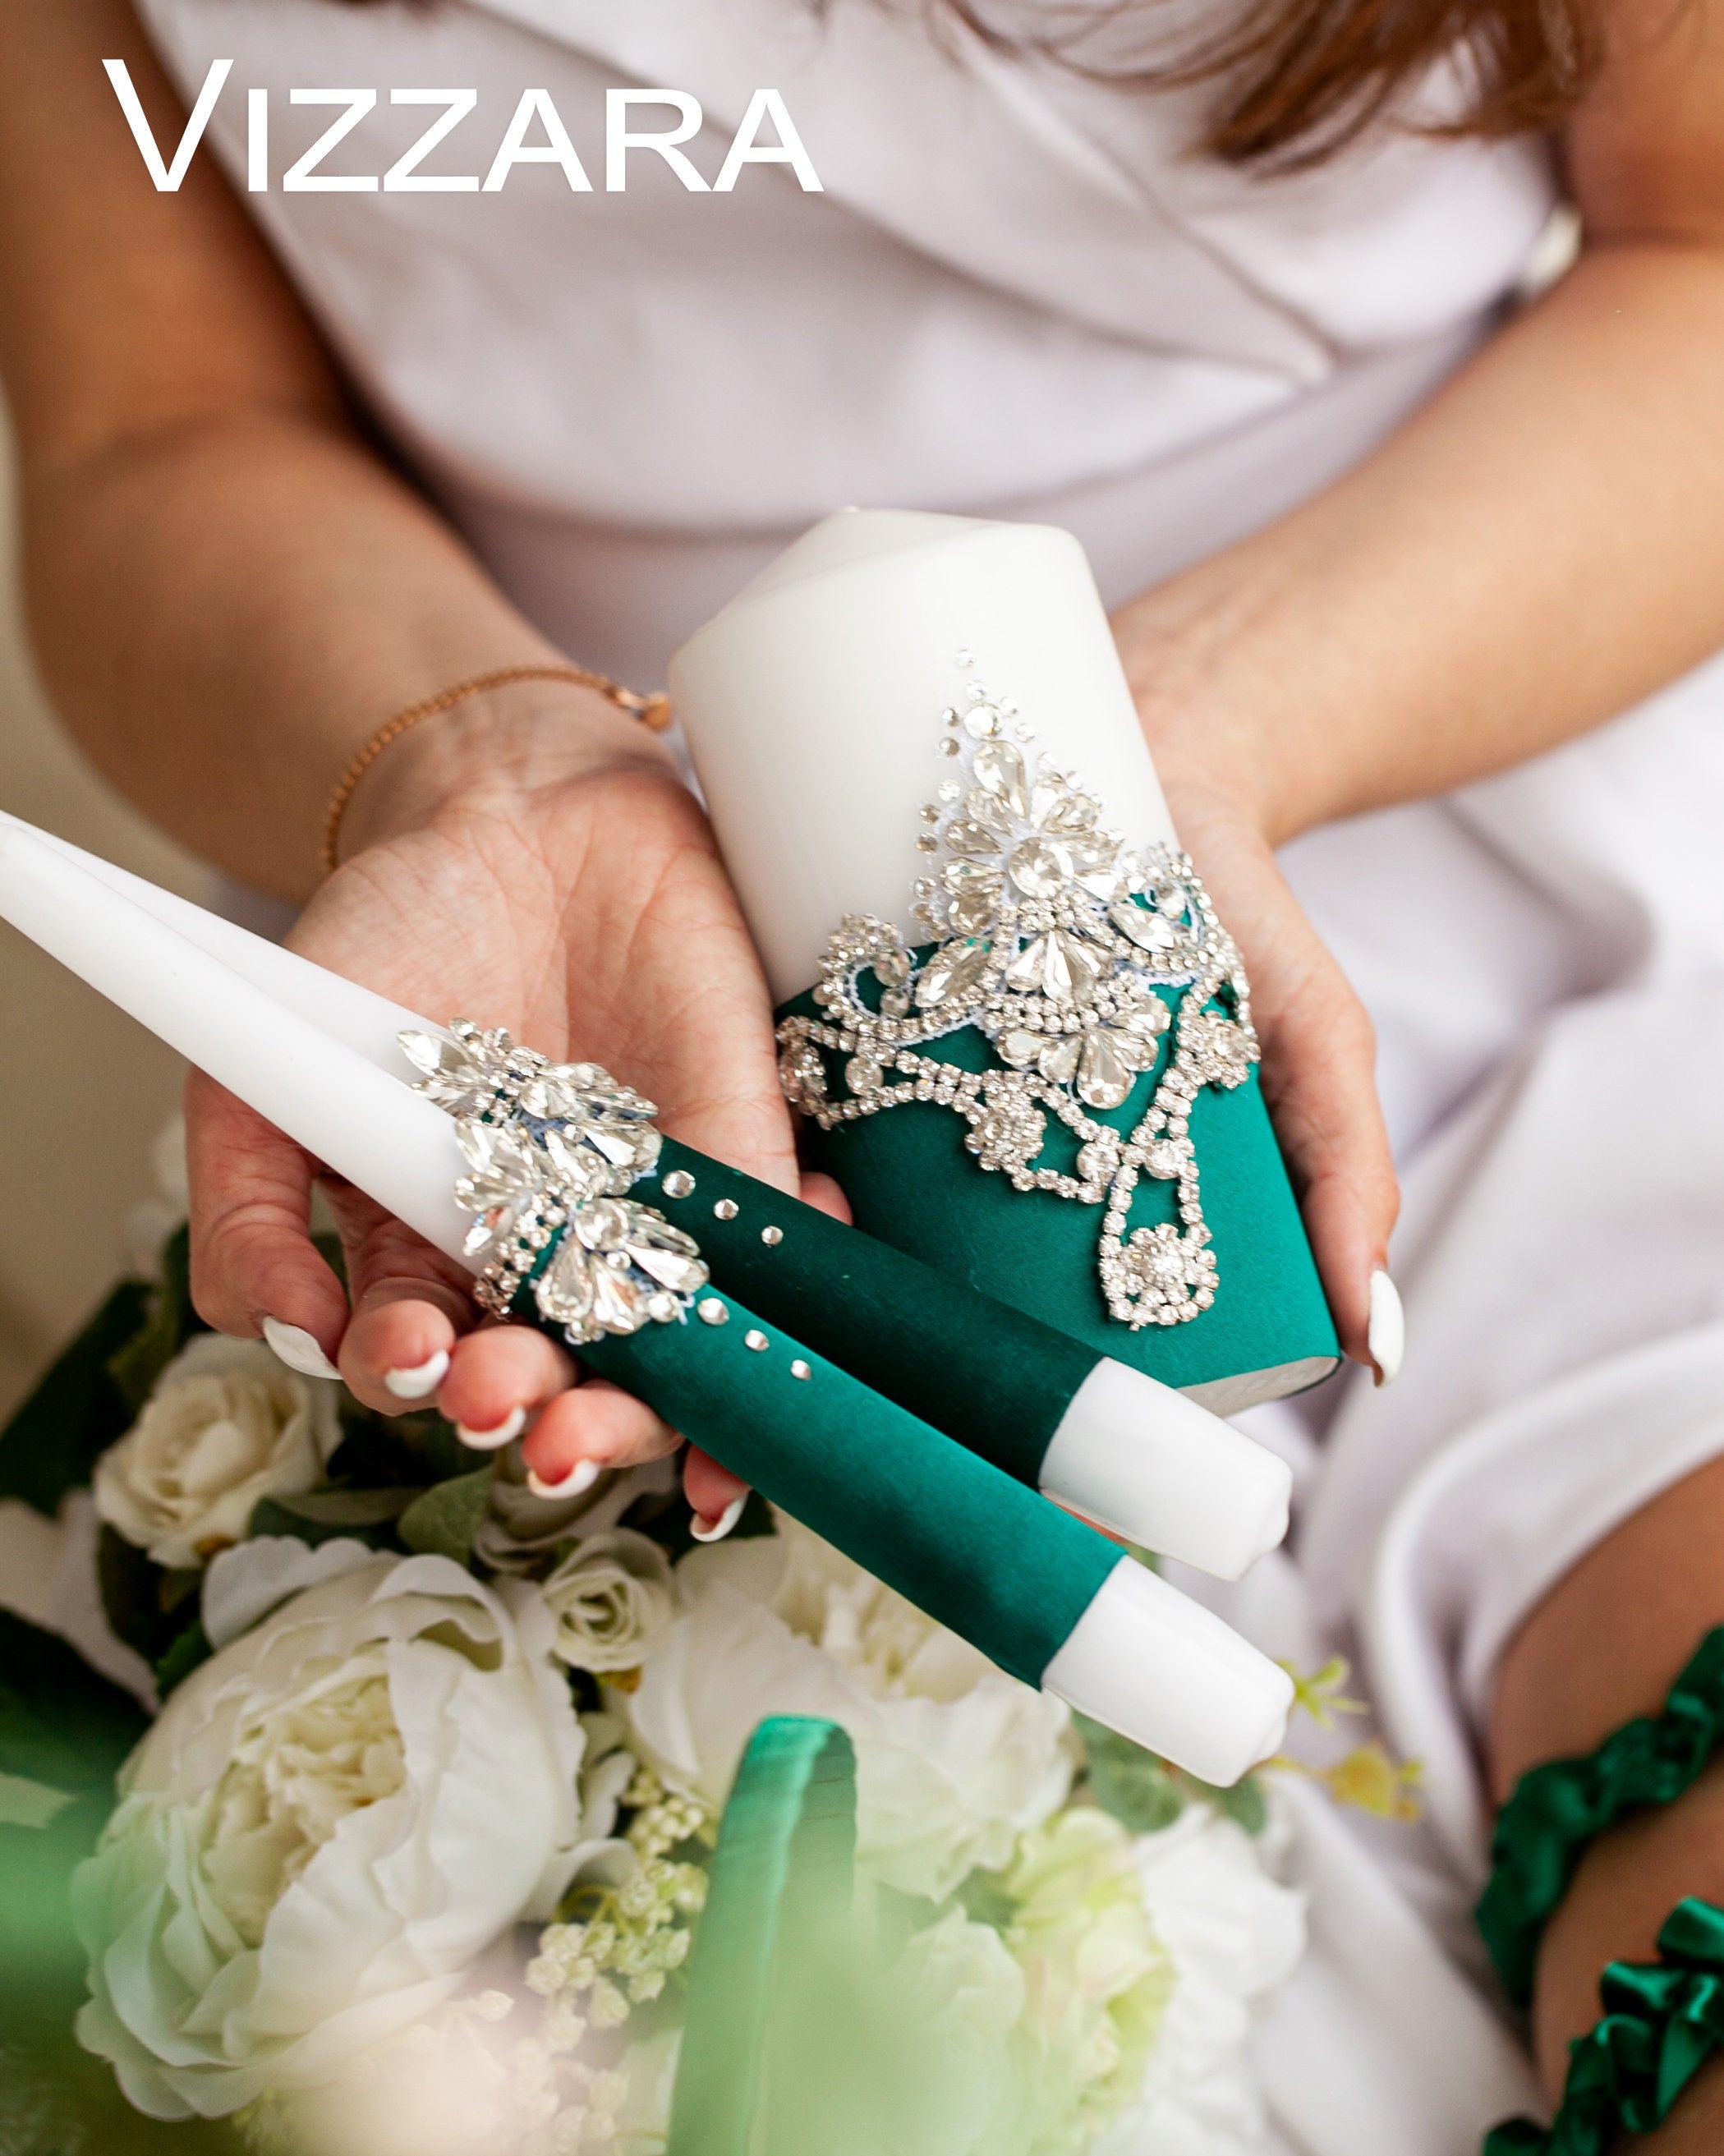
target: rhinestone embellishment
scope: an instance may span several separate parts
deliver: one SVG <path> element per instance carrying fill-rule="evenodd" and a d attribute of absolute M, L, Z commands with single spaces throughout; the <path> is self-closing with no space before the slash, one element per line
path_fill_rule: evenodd
<path fill-rule="evenodd" d="M 414 1088 L 449 1112 L 469 1173 L 455 1184 L 455 1202 L 473 1218 L 464 1246 L 468 1255 L 484 1260 L 475 1298 L 490 1315 L 505 1316 L 526 1283 L 539 1311 L 574 1346 L 683 1318 L 711 1276 L 693 1239 L 627 1194 L 654 1166 L 661 1149 L 654 1106 L 593 1064 L 561 1065 L 514 1043 L 508 1033 L 455 1020 L 445 1037 L 411 1030 L 398 1035 L 403 1053 L 420 1075 Z"/>
<path fill-rule="evenodd" d="M 778 1029 L 780 1084 L 792 1105 L 824 1129 L 918 1101 L 951 1108 L 970 1125 L 964 1142 L 983 1170 L 1004 1173 L 1013 1186 L 1103 1209 L 1096 1263 L 1111 1317 L 1134 1329 L 1188 1322 L 1215 1301 L 1219 1271 L 1203 1209 L 1189 1114 L 1199 1091 L 1239 1086 L 1259 1056 L 1244 968 L 1188 857 L 1161 844 L 1135 850 L 1101 824 L 1102 803 L 1037 750 L 1011 702 L 972 682 L 966 709 L 947 711 L 939 749 L 958 765 L 921 814 L 929 856 L 914 886 L 913 917 L 933 945 L 918 962 L 890 923 L 849 915 L 830 940 L 813 997 L 818 1015 L 788 1019 Z M 978 1073 L 921 1051 L 968 1026 L 987 1039 L 994 1062 Z M 1172 1183 L 1177 1220 L 1131 1226 L 1133 1197 L 1143 1178 Z M 1142 1076 L 1160 1070 L 1145 1113 L 1127 1134 L 1095 1118 L 1126 1105 Z M 1051 1118 L 1076 1140 L 1073 1173 L 1042 1163 Z"/>

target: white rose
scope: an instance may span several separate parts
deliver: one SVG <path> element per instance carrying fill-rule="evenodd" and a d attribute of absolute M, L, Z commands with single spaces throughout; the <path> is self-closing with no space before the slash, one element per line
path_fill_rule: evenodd
<path fill-rule="evenodd" d="M 670 1496 L 678 1487 L 674 1459 L 657 1460 L 639 1467 L 602 1474 L 591 1488 L 573 1497 L 541 1498 L 526 1486 L 527 1468 L 517 1442 L 499 1454 L 490 1491 L 490 1508 L 475 1536 L 474 1554 L 490 1570 L 508 1573 L 534 1572 L 562 1543 L 615 1526 L 626 1510 L 646 1496 Z"/>
<path fill-rule="evenodd" d="M 805 1529 L 781 1518 L 778 1535 L 695 1550 L 676 1569 L 681 1613 L 626 1706 L 637 1743 L 668 1781 L 721 1808 L 747 1740 L 763 1717 L 783 1712 L 825 1717 L 845 1727 L 857 1748 L 859 1863 L 865 1876 L 908 1892 L 942 1900 L 974 1866 L 1003 1867 L 1023 1831 L 1044 1820 L 1066 1797 L 1073 1769 L 1067 1709 L 1059 1701 L 1016 1681 Z"/>
<path fill-rule="evenodd" d="M 582 1820 L 577 1794 L 585 1740 L 551 1645 L 553 1620 L 536 1593 L 512 1581 L 492 1592 L 445 1558 L 382 1558 L 300 1594 L 205 1663 L 176 1690 L 123 1773 L 121 1802 L 96 1852 L 74 1876 L 74 1911 L 90 1959 L 92 1995 L 78 2018 L 80 2041 L 112 2062 L 131 2102 L 153 2117 L 224 2116 L 268 2090 L 325 2083 L 347 2058 L 425 2013 L 451 1991 L 473 1959 L 519 1919 L 547 1915 L 579 1865 L 603 1851 L 614 1804 Z"/>
<path fill-rule="evenodd" d="M 673 1620 L 673 1585 L 670 1563 L 660 1546 L 640 1533 L 620 1527 L 600 1531 L 579 1543 L 543 1582 L 541 1593 L 557 1623 L 552 1651 L 569 1666 L 595 1673 L 635 1670 L 654 1651 Z"/>
<path fill-rule="evenodd" d="M 95 1506 L 102 1519 L 160 1565 L 176 1569 L 198 1565 L 216 1548 L 241 1540 L 259 1499 L 305 1491 L 319 1482 L 340 1439 L 336 1383 L 291 1372 L 261 1341 L 244 1342 L 212 1333 L 197 1335 L 164 1370 L 137 1423 L 99 1460 L 94 1478 Z"/>

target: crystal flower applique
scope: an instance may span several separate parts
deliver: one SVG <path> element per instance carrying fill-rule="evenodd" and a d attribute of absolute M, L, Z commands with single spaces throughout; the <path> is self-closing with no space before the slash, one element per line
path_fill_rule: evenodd
<path fill-rule="evenodd" d="M 469 1172 L 455 1185 L 456 1203 L 474 1218 L 464 1249 L 485 1262 L 476 1297 L 493 1314 L 505 1315 L 526 1281 L 541 1312 L 574 1345 L 682 1318 L 710 1274 L 692 1238 L 626 1194 L 656 1163 L 661 1147 L 654 1106 L 593 1064 L 558 1065 L 514 1043 L 508 1034 L 456 1020 L 446 1037 L 409 1031 L 399 1036 L 403 1050 L 421 1075 L 415 1088 L 455 1116 L 455 1135 Z"/>
<path fill-rule="evenodd" d="M 1186 1322 L 1214 1301 L 1218 1270 L 1203 1215 L 1189 1111 L 1200 1088 L 1239 1086 L 1259 1056 L 1243 968 L 1188 859 L 1160 844 L 1136 850 L 1102 824 L 1101 802 L 1034 749 L 1013 706 L 974 688 L 966 708 L 948 710 L 941 748 L 957 769 L 924 810 L 917 847 L 928 868 L 915 884 L 913 916 L 931 941 L 918 957 L 888 922 L 849 916 L 831 940 L 813 998 L 821 1015 L 788 1019 L 779 1029 L 781 1083 L 791 1103 L 824 1127 L 917 1101 L 949 1106 L 970 1124 L 965 1142 L 983 1169 L 1005 1173 L 1014 1185 L 1105 1207 L 1097 1270 L 1111 1316 L 1135 1327 Z M 920 1051 L 968 1025 L 986 1037 L 994 1063 L 979 1073 Z M 1143 1177 L 1173 1183 L 1177 1220 L 1131 1227 L 1133 1195 Z M 1137 1127 L 1124 1134 L 1095 1116 L 1125 1106 L 1143 1075 L 1162 1070 Z M 1074 1173 L 1041 1163 L 1051 1115 L 1077 1140 Z"/>

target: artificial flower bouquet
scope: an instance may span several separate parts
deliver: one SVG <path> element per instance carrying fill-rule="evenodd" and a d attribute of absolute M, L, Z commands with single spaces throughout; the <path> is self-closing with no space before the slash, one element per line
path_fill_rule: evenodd
<path fill-rule="evenodd" d="M 287 2156 L 649 2156 L 668 2148 L 687 2004 L 730 1792 L 757 1730 L 785 1715 L 838 1726 L 854 1754 L 854 1895 L 906 2099 L 878 2156 L 1245 2156 L 1264 2130 L 1245 2047 L 1252 2007 L 1292 1969 L 1303 1945 L 1301 1898 L 1276 1880 L 1274 1777 L 1213 1792 L 1011 1677 L 797 1523 L 753 1500 L 730 1541 L 697 1547 L 667 1465 L 607 1476 L 576 1500 L 536 1496 L 514 1447 L 478 1466 L 433 1413 L 382 1419 L 251 1343 L 206 1331 L 190 1307 L 183 1229 L 167 1239 L 154 1279 L 126 1280 L 0 1435 L 0 1496 L 59 1522 L 76 1633 L 108 1676 L 53 1633 L 0 1615 L 1 2156 L 248 2149 Z M 803 2125 L 835 2100 L 809 2053 L 793 2097 Z"/>

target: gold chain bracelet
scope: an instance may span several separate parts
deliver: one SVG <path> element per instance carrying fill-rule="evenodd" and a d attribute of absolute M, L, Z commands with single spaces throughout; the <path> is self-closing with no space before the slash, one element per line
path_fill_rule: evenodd
<path fill-rule="evenodd" d="M 343 819 L 361 778 L 382 753 L 420 721 L 448 711 L 475 695 L 524 681 L 557 681 L 594 690 L 629 716 L 654 731 L 664 731 L 672 722 L 669 698 L 663 695 L 642 696 L 593 671 L 571 665 L 525 665 L 500 669 L 462 681 L 396 714 L 366 742 L 346 769 L 333 794 L 324 826 L 323 864 L 326 873 L 332 873 L 339 865 L 338 847 Z"/>

